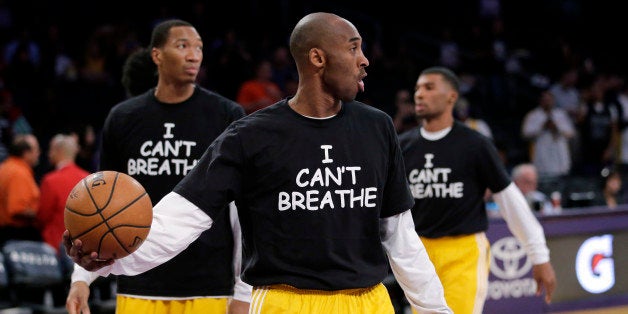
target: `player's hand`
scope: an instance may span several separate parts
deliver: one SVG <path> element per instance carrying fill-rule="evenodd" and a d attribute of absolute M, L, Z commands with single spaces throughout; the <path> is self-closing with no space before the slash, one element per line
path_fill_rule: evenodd
<path fill-rule="evenodd" d="M 66 300 L 66 308 L 69 314 L 91 314 L 89 307 L 88 302 L 90 291 L 89 287 L 86 282 L 80 281 L 72 283 L 72 284 Z"/>
<path fill-rule="evenodd" d="M 63 234 L 63 241 L 66 253 L 74 262 L 85 269 L 89 271 L 95 271 L 103 267 L 113 264 L 114 260 L 112 259 L 106 260 L 98 259 L 98 252 L 92 252 L 86 255 L 82 250 L 82 244 L 81 240 L 77 239 L 72 241 L 69 235 L 69 231 L 65 230 Z"/>
<path fill-rule="evenodd" d="M 545 290 L 545 301 L 547 304 L 551 303 L 552 296 L 554 291 L 556 287 L 556 279 L 554 270 L 550 262 L 536 265 L 533 266 L 533 277 L 537 284 L 537 288 L 536 295 L 540 296 L 543 290 Z"/>

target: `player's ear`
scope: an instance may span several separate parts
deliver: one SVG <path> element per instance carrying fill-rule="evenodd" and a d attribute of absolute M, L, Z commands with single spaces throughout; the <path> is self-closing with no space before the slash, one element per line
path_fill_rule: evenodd
<path fill-rule="evenodd" d="M 152 48 L 151 51 L 151 57 L 154 63 L 157 65 L 161 64 L 161 50 L 157 48 Z"/>
<path fill-rule="evenodd" d="M 308 58 L 310 62 L 311 63 L 315 66 L 318 67 L 322 67 L 326 61 L 325 57 L 326 58 L 324 51 L 318 48 L 313 48 L 309 50 L 308 54 Z"/>
<path fill-rule="evenodd" d="M 455 104 L 457 101 L 459 96 L 457 92 L 453 91 L 449 93 L 449 97 L 448 99 L 450 103 L 451 104 Z"/>

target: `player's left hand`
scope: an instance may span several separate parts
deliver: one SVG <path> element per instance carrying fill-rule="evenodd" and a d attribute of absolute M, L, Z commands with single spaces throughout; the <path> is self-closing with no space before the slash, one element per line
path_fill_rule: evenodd
<path fill-rule="evenodd" d="M 537 284 L 537 288 L 536 295 L 540 296 L 543 290 L 545 290 L 545 301 L 547 304 L 551 303 L 552 296 L 554 291 L 556 287 L 556 280 L 555 273 L 553 267 L 549 261 L 545 263 L 536 265 L 533 266 L 533 277 Z"/>
<path fill-rule="evenodd" d="M 114 260 L 112 259 L 106 260 L 98 259 L 98 252 L 92 252 L 86 255 L 82 250 L 82 243 L 79 239 L 72 241 L 67 229 L 63 234 L 63 241 L 66 253 L 74 262 L 85 269 L 89 271 L 95 271 L 103 267 L 113 264 Z"/>

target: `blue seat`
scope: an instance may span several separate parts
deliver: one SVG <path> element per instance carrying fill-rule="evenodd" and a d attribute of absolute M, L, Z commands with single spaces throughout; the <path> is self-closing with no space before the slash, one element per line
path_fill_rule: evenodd
<path fill-rule="evenodd" d="M 54 304 L 52 295 L 56 292 L 65 293 L 65 285 L 61 266 L 55 249 L 45 242 L 25 240 L 8 240 L 2 248 L 2 253 L 5 258 L 5 264 L 8 277 L 8 285 L 14 306 L 31 309 L 35 313 L 66 313 L 65 304 Z"/>

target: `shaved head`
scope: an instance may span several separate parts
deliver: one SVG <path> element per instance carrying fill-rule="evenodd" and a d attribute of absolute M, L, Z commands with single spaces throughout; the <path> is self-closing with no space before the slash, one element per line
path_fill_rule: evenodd
<path fill-rule="evenodd" d="M 334 14 L 322 12 L 317 12 L 306 15 L 298 22 L 292 32 L 290 38 L 290 50 L 293 57 L 298 65 L 307 59 L 308 52 L 311 48 L 324 46 L 325 41 L 331 37 L 335 31 L 335 25 L 341 21 L 348 23 L 346 20 Z"/>
<path fill-rule="evenodd" d="M 294 97 L 290 99 L 290 106 L 302 115 L 324 117 L 337 113 L 341 106 L 341 102 L 348 102 L 354 100 L 358 92 L 364 91 L 364 84 L 363 80 L 366 75 L 366 68 L 369 64 L 368 60 L 362 50 L 362 38 L 357 29 L 351 22 L 335 14 L 323 12 L 317 12 L 306 15 L 295 26 L 290 37 L 290 51 L 295 62 L 299 78 L 297 90 Z M 309 106 L 313 102 L 318 104 L 314 106 Z"/>

